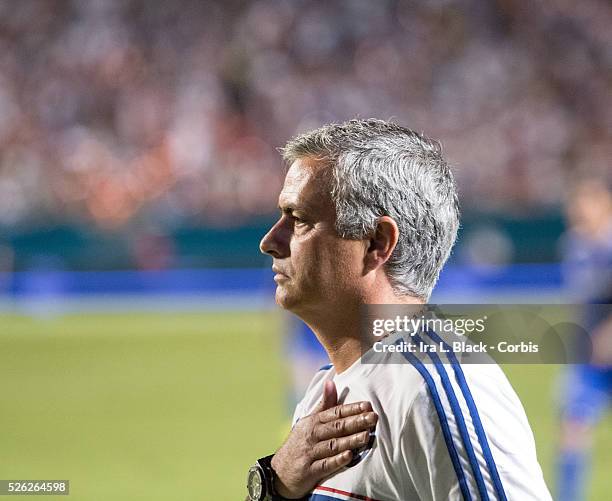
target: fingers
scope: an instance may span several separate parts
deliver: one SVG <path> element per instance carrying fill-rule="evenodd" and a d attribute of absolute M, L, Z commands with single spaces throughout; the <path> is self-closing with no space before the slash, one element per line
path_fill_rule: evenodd
<path fill-rule="evenodd" d="M 324 392 L 323 396 L 321 400 L 313 412 L 315 413 L 323 411 L 337 405 L 337 391 L 335 385 L 333 381 L 326 381 L 324 387 Z"/>
<path fill-rule="evenodd" d="M 328 476 L 349 464 L 353 457 L 353 453 L 349 450 L 331 457 L 324 458 L 316 461 L 312 464 L 311 469 L 312 474 L 318 478 L 322 478 Z"/>
<path fill-rule="evenodd" d="M 336 387 L 333 381 L 326 381 L 324 387 L 323 403 L 324 407 L 322 410 L 328 409 L 333 407 L 333 406 L 337 405 L 337 392 Z"/>
<path fill-rule="evenodd" d="M 348 436 L 374 427 L 377 423 L 378 417 L 374 412 L 369 412 L 343 418 L 330 422 L 319 425 L 315 431 L 315 436 L 318 441 L 322 441 L 328 439 Z"/>
<path fill-rule="evenodd" d="M 358 449 L 368 444 L 370 437 L 370 431 L 364 431 L 347 437 L 335 438 L 320 442 L 313 448 L 313 459 L 317 460 L 335 456 L 345 451 L 349 451 L 354 449 Z"/>
<path fill-rule="evenodd" d="M 373 411 L 370 402 L 357 402 L 349 404 L 338 405 L 323 411 L 319 413 L 319 422 L 326 423 L 339 419 L 359 414 L 364 412 Z"/>
<path fill-rule="evenodd" d="M 287 439 L 271 460 L 277 475 L 277 488 L 280 494 L 288 498 L 298 498 L 308 491 L 322 479 L 347 466 L 353 459 L 354 451 L 363 450 L 373 438 L 371 431 L 376 425 L 379 417 L 373 411 L 370 403 L 365 401 L 347 404 L 338 405 L 336 388 L 334 383 L 330 381 L 325 384 L 322 398 L 314 412 L 305 418 L 299 420 L 290 433 Z"/>

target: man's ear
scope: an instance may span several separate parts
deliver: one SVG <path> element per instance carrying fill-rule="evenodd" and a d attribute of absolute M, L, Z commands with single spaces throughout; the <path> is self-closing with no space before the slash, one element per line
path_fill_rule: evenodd
<path fill-rule="evenodd" d="M 383 216 L 378 219 L 373 235 L 369 238 L 369 242 L 365 257 L 365 266 L 368 271 L 381 267 L 390 257 L 397 244 L 399 237 L 399 230 L 397 224 L 394 219 L 388 216 Z"/>

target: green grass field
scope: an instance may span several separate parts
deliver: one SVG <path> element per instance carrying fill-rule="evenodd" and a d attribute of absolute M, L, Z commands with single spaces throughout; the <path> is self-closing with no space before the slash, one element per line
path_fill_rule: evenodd
<path fill-rule="evenodd" d="M 70 479 L 70 497 L 49 496 L 44 499 L 65 499 L 89 501 L 179 500 L 227 501 L 244 500 L 245 471 L 256 458 L 271 452 L 278 446 L 286 416 L 284 387 L 288 378 L 282 359 L 281 318 L 279 314 L 220 313 L 73 315 L 41 319 L 18 316 L 0 316 L 0 479 Z M 537 440 L 539 457 L 551 486 L 557 433 L 553 392 L 558 368 L 551 366 L 507 366 L 506 371 L 524 403 Z M 612 421 L 609 414 L 597 430 L 591 500 L 607 500 L 612 489 Z"/>

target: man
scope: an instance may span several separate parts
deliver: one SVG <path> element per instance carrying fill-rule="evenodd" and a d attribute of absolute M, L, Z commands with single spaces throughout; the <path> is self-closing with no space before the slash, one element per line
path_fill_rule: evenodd
<path fill-rule="evenodd" d="M 564 268 L 567 286 L 577 304 L 584 304 L 581 322 L 589 331 L 593 345 L 593 358 L 590 364 L 570 366 L 566 372 L 562 389 L 564 393 L 561 412 L 560 446 L 557 477 L 557 501 L 579 501 L 585 499 L 592 433 L 595 426 L 609 406 L 612 396 L 612 320 L 609 305 L 612 300 L 612 193 L 604 181 L 597 178 L 586 178 L 573 182 L 567 206 L 569 229 L 563 240 Z"/>
<path fill-rule="evenodd" d="M 411 305 L 426 303 L 455 241 L 459 222 L 457 195 L 452 175 L 437 143 L 398 125 L 378 120 L 352 120 L 340 125 L 329 125 L 291 140 L 283 150 L 289 167 L 279 199 L 280 218 L 261 241 L 261 251 L 273 256 L 277 304 L 300 317 L 316 334 L 333 364 L 319 371 L 296 410 L 293 429 L 282 447 L 273 455 L 262 459 L 250 470 L 248 484 L 250 499 L 370 500 L 550 500 L 536 457 L 532 434 L 520 402 L 497 365 L 426 366 L 413 359 L 409 364 L 360 364 L 363 341 L 359 323 L 362 306 L 380 304 Z"/>

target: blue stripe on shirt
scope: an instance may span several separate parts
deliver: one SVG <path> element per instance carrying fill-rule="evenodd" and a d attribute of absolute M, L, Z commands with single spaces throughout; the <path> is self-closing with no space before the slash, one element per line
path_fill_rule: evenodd
<path fill-rule="evenodd" d="M 501 501 L 508 501 L 493 457 L 487 440 L 485 431 L 483 426 L 474 400 L 459 362 L 449 345 L 439 336 L 433 331 L 426 332 L 436 343 L 442 343 L 448 351 L 448 356 L 454 371 L 456 380 L 462 392 L 469 410 L 482 450 L 494 484 L 497 495 Z"/>
<path fill-rule="evenodd" d="M 478 488 L 479 494 L 484 501 L 488 501 L 489 497 L 487 491 L 477 458 L 476 457 L 463 414 L 450 380 L 440 359 L 436 353 L 428 352 L 430 358 L 434 364 L 439 375 L 446 394 L 457 423 L 459 430 Z M 424 342 L 418 335 L 414 335 L 413 339 L 419 342 Z"/>
<path fill-rule="evenodd" d="M 459 484 L 463 497 L 465 501 L 471 501 L 472 499 L 467 483 L 463 469 L 460 462 L 460 459 L 454 444 L 448 423 L 447 417 L 441 402 L 434 380 L 422 363 L 412 353 L 402 352 L 402 354 L 415 368 L 421 375 L 425 381 L 437 412 L 443 434 Z M 399 340 L 394 344 L 401 344 L 403 340 Z"/>

